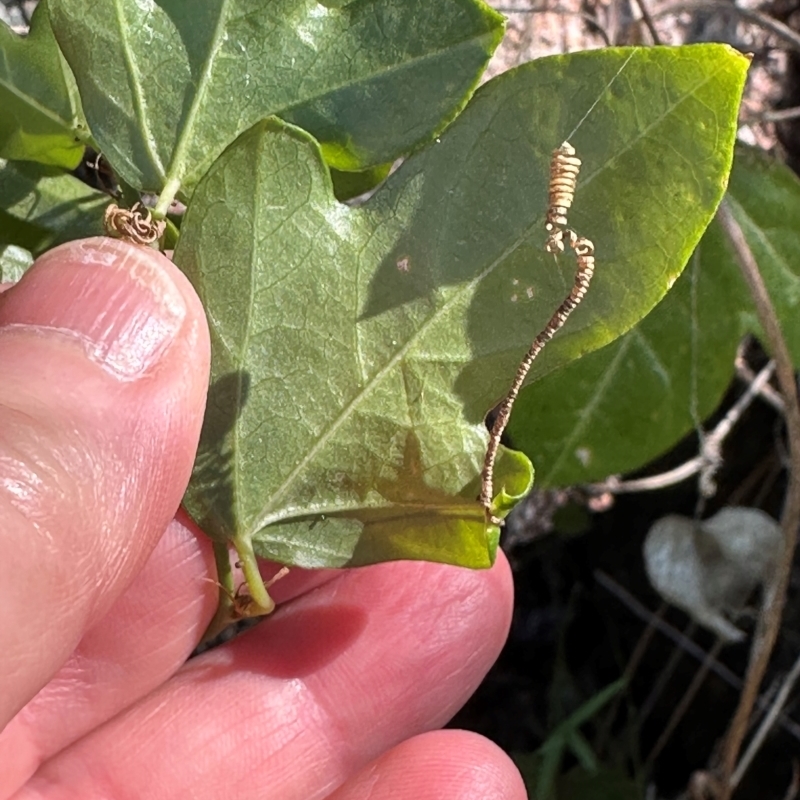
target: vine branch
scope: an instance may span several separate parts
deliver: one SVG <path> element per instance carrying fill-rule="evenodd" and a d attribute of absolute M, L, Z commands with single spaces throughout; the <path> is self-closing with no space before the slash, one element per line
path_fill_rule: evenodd
<path fill-rule="evenodd" d="M 720 764 L 721 789 L 720 800 L 729 800 L 734 788 L 732 777 L 754 705 L 778 635 L 797 542 L 797 529 L 800 522 L 800 412 L 793 363 L 774 308 L 759 270 L 757 262 L 731 209 L 730 201 L 724 199 L 717 213 L 717 218 L 734 248 L 734 255 L 750 291 L 765 338 L 776 364 L 776 374 L 786 406 L 785 415 L 789 445 L 790 461 L 785 501 L 781 519 L 784 541 L 783 554 L 770 584 L 765 587 L 765 594 L 739 704 L 730 725 L 724 742 Z"/>

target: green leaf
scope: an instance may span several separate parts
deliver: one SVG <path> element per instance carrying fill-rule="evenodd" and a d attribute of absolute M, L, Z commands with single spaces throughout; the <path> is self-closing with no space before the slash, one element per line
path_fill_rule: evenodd
<path fill-rule="evenodd" d="M 458 113 L 475 86 L 487 60 L 501 39 L 504 19 L 478 0 L 362 0 L 328 7 L 313 0 L 159 0 L 149 3 L 127 0 L 52 0 L 51 11 L 57 38 L 76 75 L 92 133 L 117 173 L 136 188 L 190 195 L 194 185 L 229 143 L 260 119 L 274 113 L 311 131 L 322 143 L 328 162 L 339 169 L 356 170 L 387 162 L 430 139 Z"/>
<path fill-rule="evenodd" d="M 12 216 L 0 208 L 0 245 L 13 245 L 18 246 L 32 253 L 40 253 L 47 249 L 51 236 L 43 229 Z"/>
<path fill-rule="evenodd" d="M 588 772 L 594 773 L 598 770 L 599 764 L 596 756 L 589 743 L 583 735 L 577 730 L 572 730 L 565 736 L 566 746 L 575 757 L 582 768 Z"/>
<path fill-rule="evenodd" d="M 619 679 L 598 692 L 554 729 L 537 752 L 540 758 L 523 757 L 522 764 L 526 767 L 523 773 L 527 786 L 532 786 L 529 780 L 535 778 L 535 788 L 534 796 L 538 798 L 551 798 L 553 794 L 562 759 L 567 749 L 576 757 L 583 769 L 593 773 L 598 769 L 597 759 L 589 744 L 578 729 L 592 718 L 626 686 L 625 679 Z"/>
<path fill-rule="evenodd" d="M 541 773 L 543 757 L 539 751 L 534 752 L 516 753 L 510 755 L 521 774 L 529 794 L 534 791 Z"/>
<path fill-rule="evenodd" d="M 16 283 L 33 263 L 33 257 L 29 251 L 15 245 L 4 245 L 0 244 L 0 280 L 7 283 L 10 282 Z"/>
<path fill-rule="evenodd" d="M 717 222 L 712 222 L 682 275 L 662 303 L 631 332 L 609 346 L 528 387 L 519 397 L 509 429 L 511 440 L 535 462 L 540 487 L 592 481 L 637 469 L 667 450 L 717 407 L 732 378 L 735 352 L 744 332 L 760 333 L 753 305 L 726 239 Z M 736 152 L 727 198 L 758 261 L 796 365 L 800 366 L 800 270 L 796 258 L 800 243 L 800 182 L 791 170 L 758 151 L 741 145 Z"/>
<path fill-rule="evenodd" d="M 800 181 L 795 173 L 784 164 L 758 150 L 741 146 L 738 150 L 727 197 L 732 213 L 741 226 L 760 268 L 795 364 L 800 366 L 800 267 L 797 257 L 800 246 Z M 726 238 L 719 233 L 708 242 L 702 242 L 701 256 L 709 271 L 720 274 L 723 270 L 740 272 L 733 259 L 733 251 Z M 737 316 L 742 329 L 750 331 L 763 338 L 754 308 L 742 281 L 742 296 L 728 306 L 727 312 Z"/>
<path fill-rule="evenodd" d="M 537 761 L 531 759 L 523 773 L 526 780 L 526 785 L 532 793 L 532 796 L 538 800 L 551 800 L 554 796 L 555 789 L 564 753 L 564 744 L 563 737 L 559 736 L 558 741 L 550 737 L 542 748 L 538 752 L 538 771 L 536 770 Z M 535 776 L 536 780 L 535 784 L 529 784 L 528 779 Z"/>
<path fill-rule="evenodd" d="M 41 2 L 33 14 L 30 32 L 26 37 L 15 34 L 6 25 L 0 24 L 0 120 L 0 156 L 11 159 L 28 160 L 71 169 L 78 165 L 89 137 L 73 77 L 58 47 L 51 28 L 45 1 Z"/>
<path fill-rule="evenodd" d="M 28 162 L 0 161 L 0 210 L 24 225 L 22 238 L 0 221 L 0 241 L 27 246 L 36 255 L 59 243 L 104 233 L 102 220 L 105 208 L 111 200 L 108 196 L 91 188 L 69 174 L 54 168 Z M 30 239 L 24 230 L 40 232 L 41 238 Z"/>
<path fill-rule="evenodd" d="M 578 729 L 592 718 L 626 686 L 626 679 L 618 679 L 602 689 L 595 694 L 558 726 L 554 734 L 559 733 L 565 737 L 567 733 Z"/>
<path fill-rule="evenodd" d="M 545 762 L 553 751 L 547 751 L 544 758 L 539 751 L 533 753 L 513 754 L 513 759 L 521 773 L 531 800 L 641 800 L 645 793 L 624 770 L 600 764 L 596 772 L 588 772 L 578 765 L 565 774 L 557 775 L 560 763 L 555 764 L 555 771 L 544 781 L 540 781 L 544 768 L 551 769 L 552 761 Z"/>
<path fill-rule="evenodd" d="M 190 512 L 216 540 L 232 539 L 238 550 L 307 566 L 361 564 L 403 556 L 486 567 L 491 561 L 496 530 L 486 531 L 476 493 L 487 437 L 483 416 L 506 388 L 527 345 L 563 299 L 573 281 L 574 263 L 543 252 L 550 151 L 568 135 L 584 159 L 584 175 L 574 207 L 573 226 L 597 245 L 598 269 L 592 291 L 534 368 L 545 373 L 618 336 L 649 310 L 675 280 L 720 199 L 729 167 L 747 60 L 722 45 L 685 47 L 614 49 L 535 61 L 485 84 L 437 144 L 407 160 L 363 207 L 348 208 L 334 201 L 329 173 L 312 138 L 274 119 L 255 126 L 224 153 L 201 182 L 186 215 L 174 258 L 200 292 L 212 326 L 212 384 L 198 463 L 186 498 Z M 506 453 L 509 473 L 495 482 L 501 495 L 518 496 L 531 478 L 528 463 Z"/>

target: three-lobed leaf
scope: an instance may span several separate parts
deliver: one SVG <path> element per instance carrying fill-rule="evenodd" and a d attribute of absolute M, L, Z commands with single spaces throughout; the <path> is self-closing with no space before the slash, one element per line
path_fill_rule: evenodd
<path fill-rule="evenodd" d="M 259 120 L 273 113 L 310 131 L 321 142 L 329 164 L 340 169 L 357 170 L 389 161 L 430 139 L 460 111 L 502 35 L 503 18 L 479 0 L 368 0 L 324 5 L 313 0 L 153 0 L 52 0 L 52 15 L 58 40 L 76 75 L 91 131 L 117 174 L 136 188 L 189 196 L 195 184 L 228 144 Z"/>
<path fill-rule="evenodd" d="M 74 79 L 59 49 L 50 24 L 46 2 L 40 2 L 33 15 L 28 36 L 19 36 L 6 25 L 0 24 L 0 146 L 0 158 L 28 160 L 71 169 L 78 165 L 89 137 Z"/>
<path fill-rule="evenodd" d="M 364 312 L 374 269 L 385 245 L 404 230 L 390 205 L 374 211 L 348 209 L 334 200 L 331 181 L 315 141 L 302 131 L 272 118 L 255 127 L 221 157 L 198 188 L 182 228 L 174 260 L 192 279 L 209 314 L 213 353 L 212 380 L 197 467 L 186 498 L 187 507 L 214 538 L 253 539 L 259 554 L 306 567 L 355 565 L 394 558 L 414 558 L 490 566 L 496 545 L 496 531 L 486 531 L 482 509 L 477 504 L 477 454 L 483 450 L 485 430 L 481 424 L 457 425 L 462 409 L 451 388 L 460 360 L 441 352 L 442 364 L 427 370 L 429 336 L 421 344 L 414 341 L 430 304 L 394 316 L 400 325 L 392 334 L 385 319 Z M 503 461 L 508 493 L 519 499 L 530 487 L 530 464 L 515 453 Z M 447 436 L 451 423 L 458 437 Z"/>
<path fill-rule="evenodd" d="M 669 448 L 716 408 L 732 378 L 735 353 L 744 332 L 760 333 L 752 302 L 720 225 L 712 221 L 679 280 L 658 307 L 630 332 L 605 348 L 526 388 L 519 398 L 509 430 L 512 442 L 536 463 L 538 486 L 566 485 L 594 480 L 639 468 Z M 738 146 L 726 197 L 757 259 L 796 364 L 800 365 L 800 269 L 795 261 L 800 241 L 800 181 L 787 167 L 750 148 Z"/>
<path fill-rule="evenodd" d="M 308 134 L 274 119 L 255 126 L 223 154 L 200 183 L 187 214 L 174 258 L 199 291 L 208 312 L 213 341 L 212 384 L 198 462 L 186 499 L 191 512 L 211 535 L 280 561 L 307 566 L 354 565 L 395 558 L 424 558 L 485 567 L 493 558 L 497 530 L 486 528 L 476 494 L 487 436 L 482 417 L 506 389 L 521 355 L 569 290 L 575 266 L 567 255 L 556 261 L 543 250 L 550 152 L 568 136 L 585 162 L 570 224 L 597 245 L 597 272 L 590 294 L 533 369 L 541 375 L 621 335 L 653 307 L 678 275 L 722 196 L 731 159 L 746 60 L 725 46 L 707 45 L 686 48 L 617 49 L 546 59 L 526 65 L 487 83 L 437 142 L 411 158 L 359 209 L 337 204 L 321 151 Z M 530 482 L 530 467 L 521 455 L 505 452 L 496 484 L 507 508 Z"/>

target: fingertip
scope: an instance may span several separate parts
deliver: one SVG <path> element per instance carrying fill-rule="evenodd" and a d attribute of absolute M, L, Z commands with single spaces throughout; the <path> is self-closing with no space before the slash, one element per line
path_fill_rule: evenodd
<path fill-rule="evenodd" d="M 379 757 L 330 795 L 329 800 L 395 800 L 401 796 L 418 800 L 525 800 L 527 793 L 519 771 L 507 754 L 488 739 L 467 731 L 448 730 L 426 733 L 405 741 Z"/>
<path fill-rule="evenodd" d="M 193 363 L 200 365 L 209 360 L 210 347 L 202 305 L 188 280 L 175 265 L 158 251 L 105 237 L 73 241 L 54 248 L 41 256 L 14 287 L 0 296 L 0 327 L 23 326 L 54 336 L 57 332 L 74 340 L 84 351 L 86 356 L 110 374 L 122 380 L 134 380 L 154 367 L 173 360 L 168 350 L 184 350 Z"/>

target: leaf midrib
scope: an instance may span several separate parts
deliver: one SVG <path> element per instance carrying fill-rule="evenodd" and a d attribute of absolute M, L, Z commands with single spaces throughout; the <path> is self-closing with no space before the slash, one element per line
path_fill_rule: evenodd
<path fill-rule="evenodd" d="M 165 179 L 165 183 L 182 180 L 189 170 L 182 170 L 181 165 L 193 141 L 195 122 L 202 109 L 202 103 L 212 82 L 212 69 L 221 48 L 221 43 L 224 39 L 224 28 L 229 16 L 232 0 L 222 0 L 215 30 L 201 76 L 188 113 L 185 119 L 181 134 L 172 155 Z"/>
<path fill-rule="evenodd" d="M 271 520 L 269 515 L 275 504 L 291 486 L 295 480 L 314 459 L 343 424 L 349 420 L 351 412 L 355 410 L 363 400 L 369 396 L 385 377 L 407 354 L 424 335 L 462 296 L 478 285 L 501 263 L 525 241 L 530 230 L 542 221 L 539 218 L 525 229 L 525 233 L 509 246 L 472 280 L 464 283 L 459 289 L 454 290 L 450 298 L 437 308 L 434 312 L 413 334 L 407 341 L 387 362 L 342 409 L 338 416 L 272 494 L 253 526 L 252 535 L 273 522 L 286 518 L 278 513 Z"/>
<path fill-rule="evenodd" d="M 124 0 L 114 0 L 114 11 L 119 29 L 122 56 L 129 78 L 133 102 L 133 109 L 141 133 L 141 137 L 156 174 L 164 178 L 164 169 L 154 147 L 155 139 L 149 126 L 144 102 L 141 77 L 136 66 L 136 60 L 128 39 L 125 33 L 130 27 L 124 17 L 122 5 Z"/>
<path fill-rule="evenodd" d="M 239 424 L 234 424 L 233 429 L 234 454 L 233 461 L 233 502 L 236 508 L 236 515 L 233 519 L 243 519 L 242 512 L 241 492 L 237 490 L 240 484 L 241 460 L 235 456 L 240 452 L 240 428 Z M 254 307 L 257 288 L 255 284 L 255 270 L 250 269 L 250 288 L 248 300 L 247 319 L 242 345 L 241 352 L 246 354 L 252 333 L 252 321 L 254 317 Z M 255 170 L 256 190 L 253 194 L 253 220 L 259 219 L 263 192 L 257 190 L 260 182 L 260 171 Z M 254 259 L 258 244 L 257 225 L 252 225 L 252 235 L 251 252 Z M 242 408 L 242 379 L 240 376 L 237 381 L 237 407 Z M 230 349 L 226 343 L 226 348 Z"/>

